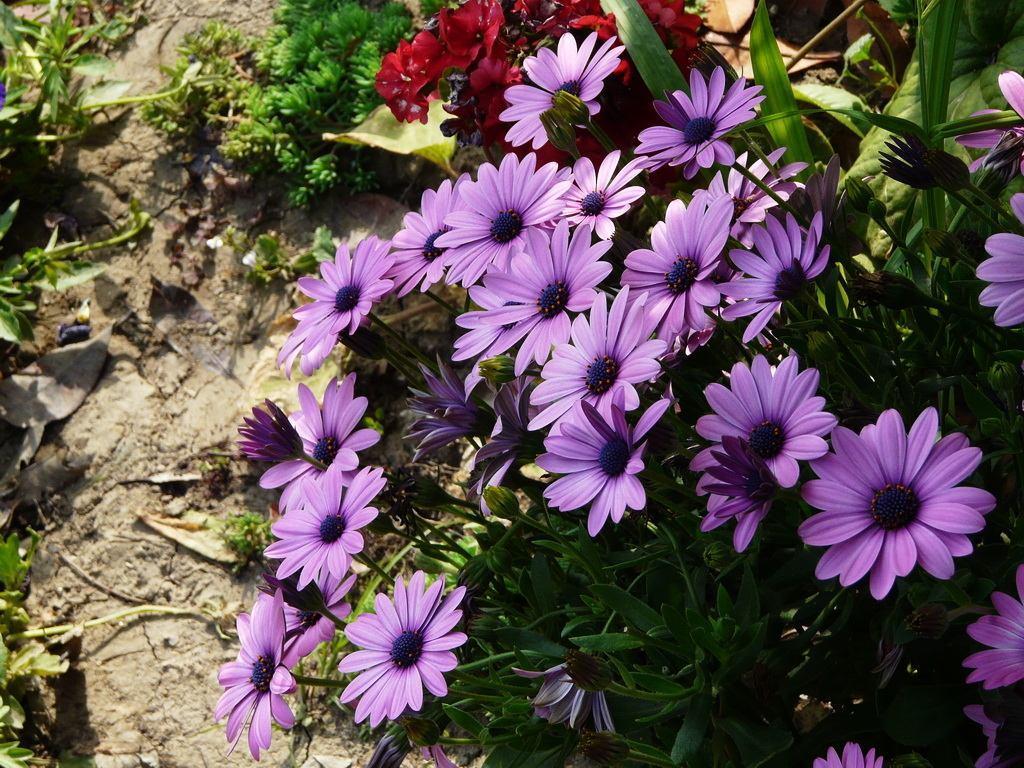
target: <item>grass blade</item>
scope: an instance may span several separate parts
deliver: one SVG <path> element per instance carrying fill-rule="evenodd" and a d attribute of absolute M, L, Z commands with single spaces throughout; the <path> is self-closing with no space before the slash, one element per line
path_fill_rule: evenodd
<path fill-rule="evenodd" d="M 641 76 L 652 94 L 659 99 L 667 92 L 688 89 L 685 79 L 676 63 L 671 57 L 647 16 L 636 0 L 601 0 L 601 4 L 606 13 L 614 14 L 618 32 Z"/>
<path fill-rule="evenodd" d="M 762 115 L 789 115 L 766 123 L 766 127 L 777 145 L 787 147 L 788 161 L 800 161 L 812 164 L 813 157 L 805 128 L 797 112 L 796 101 L 786 68 L 772 28 L 765 0 L 761 0 L 758 6 L 751 31 L 750 46 L 755 82 L 763 87 L 765 99 L 761 106 Z"/>

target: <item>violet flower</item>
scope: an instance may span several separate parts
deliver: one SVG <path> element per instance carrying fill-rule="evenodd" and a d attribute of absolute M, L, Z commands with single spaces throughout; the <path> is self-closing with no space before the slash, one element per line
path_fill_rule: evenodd
<path fill-rule="evenodd" d="M 1006 129 L 991 129 L 964 134 L 956 138 L 957 142 L 965 147 L 985 149 L 990 151 L 973 162 L 970 168 L 973 172 L 985 167 L 992 168 L 1003 175 L 1007 184 L 1017 172 L 1024 173 L 1024 127 L 1014 127 Z M 1024 119 L 1024 78 L 1020 73 L 1013 71 L 1005 71 L 998 78 L 999 89 L 1011 108 Z M 980 115 L 994 112 L 997 110 L 983 110 L 973 114 Z"/>
<path fill-rule="evenodd" d="M 375 601 L 376 614 L 365 613 L 347 626 L 346 635 L 352 644 L 362 649 L 348 654 L 339 664 L 339 671 L 360 673 L 343 691 L 340 699 L 343 704 L 358 701 L 355 711 L 355 722 L 368 720 L 374 728 L 386 718 L 394 721 L 407 710 L 418 711 L 423 707 L 423 687 L 435 696 L 443 697 L 448 693 L 444 675 L 456 667 L 457 660 L 452 650 L 464 644 L 468 638 L 464 633 L 453 631 L 463 616 L 458 606 L 465 592 L 465 587 L 457 587 L 442 601 L 443 578 L 439 578 L 426 589 L 424 571 L 417 571 L 406 585 L 400 578 L 395 582 L 393 600 L 382 594 L 377 595 Z"/>
<path fill-rule="evenodd" d="M 995 507 L 995 498 L 985 490 L 959 485 L 982 463 L 982 450 L 970 446 L 965 435 L 957 433 L 938 439 L 938 414 L 934 408 L 926 408 L 907 433 L 900 413 L 889 409 L 858 434 L 841 426 L 832 432 L 833 451 L 810 465 L 820 479 L 807 482 L 801 490 L 805 502 L 821 511 L 800 524 L 799 534 L 807 545 L 829 547 L 815 570 L 819 580 L 839 576 L 842 586 L 851 586 L 869 573 L 871 594 L 880 601 L 889 593 L 897 577 L 906 577 L 917 564 L 937 579 L 950 579 L 954 572 L 953 557 L 968 555 L 974 548 L 966 534 L 979 532 L 985 525 L 984 515 Z"/>
<path fill-rule="evenodd" d="M 710 168 L 716 163 L 730 167 L 736 160 L 735 152 L 724 137 L 730 132 L 755 116 L 754 108 L 764 99 L 761 86 L 748 87 L 741 77 L 726 90 L 726 76 L 722 67 L 716 67 L 707 81 L 698 69 L 691 69 L 689 95 L 680 90 L 667 94 L 667 101 L 655 101 L 656 112 L 670 125 L 647 128 L 640 133 L 636 154 L 650 156 L 653 167 L 682 165 L 684 178 L 692 179 L 701 168 Z"/>
<path fill-rule="evenodd" d="M 614 150 L 605 157 L 596 171 L 592 161 L 585 157 L 578 158 L 573 167 L 573 185 L 565 195 L 565 214 L 570 224 L 576 225 L 586 222 L 592 223 L 597 236 L 605 241 L 611 239 L 615 230 L 614 219 L 626 213 L 634 202 L 643 196 L 646 191 L 641 185 L 626 186 L 645 169 L 646 159 L 636 158 L 627 162 L 617 171 L 621 155 L 620 150 Z"/>
<path fill-rule="evenodd" d="M 405 215 L 402 228 L 392 239 L 394 263 L 387 276 L 394 280 L 397 295 L 401 297 L 418 288 L 423 292 L 443 279 L 444 273 L 444 249 L 436 244 L 439 237 L 451 229 L 443 222 L 447 216 L 461 207 L 460 189 L 469 177 L 464 174 L 454 183 L 446 178 L 436 190 L 428 189 L 423 192 L 419 212 L 410 212 Z"/>
<path fill-rule="evenodd" d="M 532 393 L 531 404 L 546 407 L 530 421 L 529 428 L 535 430 L 550 425 L 570 410 L 577 401 L 584 400 L 593 405 L 604 415 L 609 415 L 612 401 L 618 391 L 624 391 L 624 410 L 633 410 L 639 406 L 639 397 L 635 385 L 655 378 L 661 371 L 657 358 L 667 349 L 664 341 L 649 339 L 651 329 L 645 318 L 645 296 L 631 302 L 628 285 L 616 296 L 609 311 L 606 293 L 599 294 L 587 316 L 577 316 L 572 325 L 572 342 L 557 346 L 542 372 L 542 382 Z"/>
<path fill-rule="evenodd" d="M 294 648 L 285 649 L 285 623 L 282 594 L 279 590 L 272 595 L 259 594 L 251 613 L 239 613 L 236 624 L 240 645 L 237 660 L 222 665 L 218 677 L 219 684 L 225 689 L 216 706 L 214 716 L 217 721 L 227 718 L 226 735 L 233 751 L 244 729 L 248 724 L 248 745 L 251 756 L 258 761 L 262 750 L 269 749 L 271 742 L 271 720 L 287 730 L 294 725 L 295 717 L 283 696 L 296 690 L 297 684 L 289 670 L 295 665 L 298 655 Z"/>
<path fill-rule="evenodd" d="M 989 283 L 980 293 L 979 302 L 984 306 L 996 308 L 993 319 L 996 325 L 1003 327 L 1013 327 L 1024 323 L 1024 237 L 1013 233 L 999 233 L 988 238 L 984 246 L 990 257 L 977 267 L 977 277 Z M 1011 208 L 1018 219 L 1024 224 L 1024 193 L 1018 193 L 1011 198 Z"/>
<path fill-rule="evenodd" d="M 859 744 L 849 742 L 845 745 L 841 757 L 833 747 L 829 748 L 826 757 L 814 759 L 813 768 L 883 768 L 884 761 L 882 756 L 876 756 L 875 749 L 870 749 L 866 753 Z"/>
<path fill-rule="evenodd" d="M 569 223 L 563 219 L 550 235 L 539 231 L 531 232 L 528 237 L 529 251 L 514 258 L 506 270 L 492 268 L 484 278 L 484 287 L 502 305 L 463 314 L 456 319 L 457 325 L 470 330 L 455 342 L 454 361 L 462 360 L 481 355 L 491 356 L 503 353 L 521 341 L 515 360 L 514 375 L 522 375 L 531 363 L 544 364 L 553 346 L 566 343 L 570 335 L 570 315 L 589 309 L 597 297 L 596 287 L 611 271 L 612 265 L 600 259 L 610 248 L 612 243 L 603 241 L 593 244 L 590 224 L 577 226 L 570 239 Z M 475 287 L 471 291 L 472 297 L 480 296 L 482 292 Z M 493 339 L 484 349 L 480 341 Z"/>
<path fill-rule="evenodd" d="M 555 95 L 562 90 L 577 97 L 586 105 L 591 117 L 601 110 L 597 99 L 603 88 L 603 82 L 618 66 L 625 46 L 617 45 L 617 37 L 611 36 L 598 47 L 598 33 L 590 33 L 577 49 L 576 39 L 569 31 L 559 37 L 556 49 L 540 48 L 535 56 L 527 56 L 521 65 L 529 83 L 509 86 L 503 94 L 509 106 L 498 115 L 502 121 L 515 123 L 507 131 L 506 138 L 514 148 L 531 142 L 533 150 L 538 150 L 548 142 L 548 135 L 539 117 L 553 107 Z"/>
<path fill-rule="evenodd" d="M 734 519 L 737 524 L 733 537 L 733 546 L 737 552 L 744 552 L 749 545 L 761 520 L 765 518 L 772 505 L 778 489 L 778 482 L 763 458 L 751 449 L 746 440 L 730 435 L 723 435 L 720 447 L 710 450 L 715 463 L 709 464 L 696 486 L 698 495 L 710 494 L 707 505 L 708 513 L 701 521 L 701 530 L 706 532 L 717 528 Z"/>
<path fill-rule="evenodd" d="M 413 460 L 418 461 L 424 456 L 476 431 L 480 411 L 472 398 L 472 392 L 479 379 L 462 381 L 451 365 L 438 361 L 440 376 L 425 366 L 420 366 L 427 387 L 426 391 L 412 389 L 413 395 L 407 402 L 408 410 L 420 416 L 410 427 L 407 437 L 418 441 Z"/>
<path fill-rule="evenodd" d="M 981 682 L 984 688 L 989 690 L 1012 685 L 1024 679 L 1024 564 L 1016 570 L 1016 598 L 1001 592 L 994 592 L 991 599 L 997 614 L 983 616 L 967 628 L 968 635 L 978 642 L 990 648 L 973 654 L 964 659 L 964 666 L 973 670 L 966 679 L 968 683 Z"/>
<path fill-rule="evenodd" d="M 295 652 L 301 658 L 309 655 L 321 644 L 330 640 L 334 637 L 337 627 L 334 621 L 319 611 L 303 609 L 290 605 L 286 601 L 284 608 L 286 634 L 287 642 L 293 645 L 288 649 Z M 357 579 L 355 573 L 344 579 L 332 576 L 329 572 L 323 572 L 316 580 L 316 586 L 322 596 L 323 610 L 330 613 L 339 621 L 345 619 L 351 612 L 351 605 L 344 599 Z"/>

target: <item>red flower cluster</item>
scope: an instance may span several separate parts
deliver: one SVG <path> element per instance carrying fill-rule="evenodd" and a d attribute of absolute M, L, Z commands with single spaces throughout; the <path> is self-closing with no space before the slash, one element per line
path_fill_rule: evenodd
<path fill-rule="evenodd" d="M 599 0 L 515 0 L 507 14 L 499 0 L 466 0 L 458 7 L 441 9 L 431 29 L 419 32 L 411 42 L 402 41 L 396 51 L 386 54 L 376 78 L 376 89 L 399 120 L 427 122 L 429 100 L 445 94 L 445 109 L 452 117 L 441 126 L 446 135 L 457 135 L 462 143 L 504 146 L 506 126 L 497 117 L 505 107 L 504 89 L 522 80 L 517 64 L 528 54 L 573 30 L 596 30 L 603 40 L 617 33 L 614 16 L 603 13 Z M 680 67 L 687 72 L 699 42 L 700 17 L 684 11 L 684 0 L 640 0 L 641 5 Z M 638 77 L 634 82 L 632 65 L 626 57 L 606 86 L 606 95 L 617 115 L 629 115 L 633 120 L 617 120 L 611 134 L 627 143 L 635 138 L 637 130 L 652 120 L 651 96 Z"/>

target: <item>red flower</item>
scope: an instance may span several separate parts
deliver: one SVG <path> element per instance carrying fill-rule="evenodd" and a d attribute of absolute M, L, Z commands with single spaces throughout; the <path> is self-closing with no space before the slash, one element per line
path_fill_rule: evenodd
<path fill-rule="evenodd" d="M 576 27 L 575 22 L 582 17 L 602 15 L 602 11 L 599 0 L 565 0 L 561 3 L 554 0 L 515 0 L 514 10 L 520 15 L 524 27 L 531 32 L 557 37 L 571 29 Z"/>
<path fill-rule="evenodd" d="M 465 68 L 480 56 L 490 57 L 504 22 L 504 14 L 498 0 L 468 0 L 455 10 L 447 8 L 441 10 L 438 15 L 439 25 L 439 34 L 450 55 L 449 64 Z"/>
<path fill-rule="evenodd" d="M 640 0 L 640 4 L 658 32 L 663 41 L 672 49 L 691 49 L 696 47 L 699 43 L 697 32 L 702 23 L 701 16 L 685 12 L 684 0 Z"/>
<path fill-rule="evenodd" d="M 426 124 L 428 117 L 428 96 L 436 87 L 436 81 L 449 62 L 440 43 L 430 32 L 420 31 L 411 43 L 401 40 L 397 50 L 386 55 L 376 77 L 376 89 L 398 120 L 408 122 L 419 121 Z"/>

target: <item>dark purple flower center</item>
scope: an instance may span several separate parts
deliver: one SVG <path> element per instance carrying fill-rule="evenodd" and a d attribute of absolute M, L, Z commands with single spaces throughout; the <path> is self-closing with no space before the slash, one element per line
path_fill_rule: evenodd
<path fill-rule="evenodd" d="M 714 120 L 705 116 L 700 116 L 690 120 L 683 129 L 683 133 L 686 143 L 691 144 L 697 144 L 708 141 L 712 136 L 716 128 L 716 124 Z"/>
<path fill-rule="evenodd" d="M 882 528 L 889 531 L 902 528 L 915 518 L 919 507 L 919 502 L 914 492 L 910 487 L 896 483 L 890 483 L 875 493 L 871 503 L 871 514 L 876 523 Z"/>
<path fill-rule="evenodd" d="M 604 192 L 598 191 L 593 191 L 586 194 L 582 200 L 580 209 L 583 214 L 589 216 L 597 216 L 602 212 L 605 206 L 605 196 Z"/>
<path fill-rule="evenodd" d="M 495 241 L 502 244 L 507 243 L 514 239 L 521 231 L 523 226 L 521 214 L 512 209 L 509 209 L 498 212 L 493 220 L 490 229 L 490 233 Z"/>
<path fill-rule="evenodd" d="M 737 221 L 748 209 L 754 201 L 754 197 L 740 198 L 733 197 L 733 222 Z"/>
<path fill-rule="evenodd" d="M 562 83 L 556 90 L 556 92 L 563 91 L 578 97 L 581 91 L 581 83 L 577 80 L 573 80 Z"/>
<path fill-rule="evenodd" d="M 751 430 L 749 437 L 749 445 L 751 450 L 763 459 L 773 458 L 781 449 L 785 441 L 785 437 L 780 426 L 771 421 L 765 420 Z"/>
<path fill-rule="evenodd" d="M 335 295 L 334 305 L 336 310 L 340 312 L 345 312 L 350 311 L 355 308 L 359 301 L 360 297 L 360 291 L 358 287 L 354 286 L 345 286 L 337 291 Z"/>
<path fill-rule="evenodd" d="M 264 693 L 269 691 L 270 685 L 275 669 L 275 665 L 273 659 L 260 655 L 253 664 L 250 678 L 250 682 L 257 691 Z"/>
<path fill-rule="evenodd" d="M 303 631 L 307 631 L 317 624 L 320 615 L 315 611 L 303 610 L 304 611 L 299 611 L 297 615 L 299 626 Z"/>
<path fill-rule="evenodd" d="M 537 302 L 540 314 L 546 318 L 551 318 L 564 310 L 566 306 L 569 296 L 569 292 L 564 281 L 558 281 L 553 283 L 549 283 L 541 292 Z"/>
<path fill-rule="evenodd" d="M 628 462 L 630 453 L 628 444 L 622 438 L 614 438 L 603 446 L 599 455 L 599 463 L 602 470 L 607 474 L 611 476 L 616 476 L 621 475 L 624 471 Z"/>
<path fill-rule="evenodd" d="M 775 288 L 775 297 L 781 300 L 789 300 L 797 296 L 806 282 L 806 275 L 799 261 L 794 263 L 780 271 L 776 277 Z"/>
<path fill-rule="evenodd" d="M 332 436 L 326 436 L 320 438 L 314 446 L 311 457 L 324 464 L 330 465 L 333 461 L 338 453 L 339 447 L 337 440 Z"/>
<path fill-rule="evenodd" d="M 615 382 L 619 368 L 618 363 L 606 355 L 596 359 L 588 365 L 586 372 L 585 383 L 588 390 L 594 394 L 602 394 L 608 391 Z"/>
<path fill-rule="evenodd" d="M 332 514 L 324 517 L 321 521 L 319 531 L 321 540 L 325 543 L 334 543 L 341 537 L 345 530 L 345 521 L 343 516 L 339 514 Z"/>
<path fill-rule="evenodd" d="M 443 228 L 429 235 L 424 242 L 422 249 L 422 255 L 428 261 L 433 261 L 442 255 L 443 249 L 435 245 L 435 241 L 442 235 L 448 231 L 448 227 Z"/>
<path fill-rule="evenodd" d="M 687 257 L 679 257 L 673 263 L 669 271 L 664 274 L 668 288 L 671 292 L 678 295 L 686 291 L 694 284 L 700 268 L 694 259 Z"/>
<path fill-rule="evenodd" d="M 392 643 L 390 654 L 390 658 L 395 665 L 402 668 L 410 667 L 418 661 L 422 653 L 423 647 L 423 638 L 419 632 L 407 630 L 401 633 Z"/>

